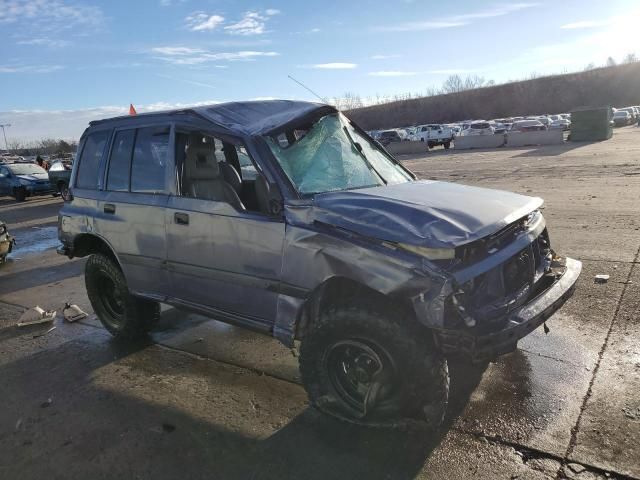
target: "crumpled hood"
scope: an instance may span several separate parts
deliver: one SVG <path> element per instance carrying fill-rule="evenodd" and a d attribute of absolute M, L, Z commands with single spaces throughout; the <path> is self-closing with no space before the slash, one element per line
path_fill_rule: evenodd
<path fill-rule="evenodd" d="M 394 185 L 319 194 L 314 197 L 313 220 L 343 228 L 368 237 L 394 242 L 399 242 L 433 248 L 453 248 L 480 239 L 497 231 L 540 207 L 544 201 L 540 198 L 526 196 L 509 192 L 437 181 L 417 181 Z"/>
<path fill-rule="evenodd" d="M 34 182 L 40 180 L 48 180 L 48 174 L 46 173 L 36 173 L 38 174 L 20 175 L 16 175 L 17 178 L 23 180 Z"/>

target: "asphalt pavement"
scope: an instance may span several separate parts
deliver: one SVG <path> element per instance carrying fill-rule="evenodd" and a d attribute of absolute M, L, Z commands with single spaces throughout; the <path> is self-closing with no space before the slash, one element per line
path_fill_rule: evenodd
<path fill-rule="evenodd" d="M 617 128 L 613 139 L 599 143 L 458 152 L 436 149 L 425 155 L 400 157 L 403 162 L 422 177 L 500 189 L 543 197 L 552 246 L 557 252 L 583 260 L 584 269 L 573 298 L 548 321 L 549 335 L 538 329 L 520 343 L 519 349 L 484 368 L 451 364 L 451 400 L 445 424 L 440 432 L 364 429 L 332 420 L 308 407 L 297 369 L 297 353 L 267 337 L 195 315 L 164 307 L 161 322 L 147 341 L 125 346 L 113 341 L 94 316 L 84 290 L 83 259 L 69 260 L 56 254 L 56 216 L 62 200 L 46 196 L 18 204 L 8 198 L 0 198 L 0 217 L 19 241 L 0 274 L 0 478 L 15 479 L 135 478 L 278 479 L 289 478 L 450 479 L 640 478 L 640 140 L 640 128 Z M 24 308 L 36 305 L 60 312 L 65 302 L 76 303 L 91 315 L 80 323 L 68 324 L 57 318 L 55 325 L 21 328 L 14 326 Z M 610 274 L 607 284 L 594 283 L 595 274 Z"/>

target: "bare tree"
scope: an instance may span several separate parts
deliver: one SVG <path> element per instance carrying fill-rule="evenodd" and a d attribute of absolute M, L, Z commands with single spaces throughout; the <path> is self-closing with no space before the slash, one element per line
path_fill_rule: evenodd
<path fill-rule="evenodd" d="M 612 67 L 617 65 L 617 64 L 614 58 L 610 56 L 607 58 L 606 65 L 608 67 Z"/>
<path fill-rule="evenodd" d="M 459 75 L 455 74 L 449 76 L 444 82 L 442 86 L 442 92 L 446 94 L 447 93 L 455 93 L 463 91 L 465 89 L 463 80 Z"/>
<path fill-rule="evenodd" d="M 584 67 L 583 71 L 587 71 L 594 70 L 596 67 L 595 63 L 591 62 Z"/>
<path fill-rule="evenodd" d="M 24 145 L 20 140 L 16 139 L 9 138 L 7 141 L 7 150 L 15 153 L 23 149 Z"/>
<path fill-rule="evenodd" d="M 638 59 L 635 53 L 629 53 L 624 57 L 623 62 L 624 64 L 634 63 L 638 61 Z"/>

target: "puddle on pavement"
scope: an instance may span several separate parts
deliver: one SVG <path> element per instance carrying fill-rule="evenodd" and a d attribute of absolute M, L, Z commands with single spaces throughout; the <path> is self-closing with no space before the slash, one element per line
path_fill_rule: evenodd
<path fill-rule="evenodd" d="M 16 259 L 23 256 L 42 252 L 46 250 L 56 248 L 59 244 L 57 232 L 57 227 L 54 226 L 50 227 L 32 227 L 26 230 L 13 234 L 16 238 L 16 244 L 9 258 Z"/>

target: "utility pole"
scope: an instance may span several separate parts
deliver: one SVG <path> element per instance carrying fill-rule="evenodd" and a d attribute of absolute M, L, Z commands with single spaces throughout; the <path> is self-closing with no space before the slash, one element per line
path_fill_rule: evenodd
<path fill-rule="evenodd" d="M 10 124 L 0 124 L 0 128 L 2 128 L 5 144 L 5 148 L 8 152 L 8 145 L 6 136 L 5 127 L 9 127 L 12 125 Z"/>

